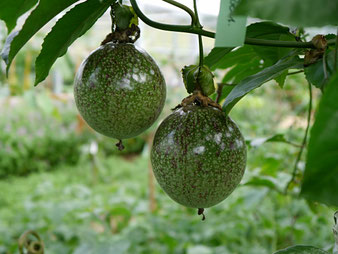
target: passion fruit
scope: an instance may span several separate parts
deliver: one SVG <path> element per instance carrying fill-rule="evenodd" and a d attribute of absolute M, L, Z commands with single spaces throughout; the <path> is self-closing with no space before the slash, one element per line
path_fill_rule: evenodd
<path fill-rule="evenodd" d="M 214 206 L 229 196 L 240 182 L 243 176 L 245 170 L 247 154 L 245 141 L 237 125 L 223 112 L 216 107 L 191 104 L 177 109 L 162 122 L 155 135 L 151 152 L 151 160 L 155 177 L 162 188 L 172 199 L 180 204 L 188 207 L 199 208 L 199 214 L 203 214 L 203 208 Z"/>
<path fill-rule="evenodd" d="M 81 115 L 91 128 L 103 135 L 121 140 L 137 136 L 151 126 L 158 117 L 163 108 L 166 96 L 166 88 L 165 81 L 158 66 L 152 58 L 143 50 L 130 43 L 114 43 L 110 42 L 100 47 L 90 54 L 82 63 L 76 75 L 74 87 L 74 96 L 77 107 Z"/>

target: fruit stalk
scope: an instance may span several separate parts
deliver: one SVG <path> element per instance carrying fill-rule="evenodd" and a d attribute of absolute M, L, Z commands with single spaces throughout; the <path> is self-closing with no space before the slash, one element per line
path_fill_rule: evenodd
<path fill-rule="evenodd" d="M 198 37 L 199 43 L 199 66 L 202 67 L 203 65 L 204 56 L 203 51 L 203 42 L 202 37 L 199 33 Z M 194 24 L 194 26 L 199 27 L 201 30 L 202 28 L 202 26 L 199 20 L 199 18 L 197 6 L 196 0 L 194 0 L 194 9 L 196 20 Z"/>

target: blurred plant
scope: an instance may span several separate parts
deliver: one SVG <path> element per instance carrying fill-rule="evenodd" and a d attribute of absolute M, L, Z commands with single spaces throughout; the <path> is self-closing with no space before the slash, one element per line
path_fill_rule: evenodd
<path fill-rule="evenodd" d="M 52 170 L 57 166 L 61 164 L 68 164 L 73 165 L 78 162 L 84 149 L 83 148 L 93 140 L 98 142 L 100 151 L 105 155 L 120 155 L 116 150 L 114 146 L 114 140 L 104 137 L 89 130 L 88 127 L 84 127 L 80 134 L 77 130 L 77 115 L 74 105 L 66 98 L 64 102 L 54 98 L 52 94 L 32 92 L 26 92 L 24 97 L 20 99 L 15 97 L 9 99 L 7 104 L 5 100 L 1 109 L 0 134 L 0 178 L 6 177 L 10 175 L 26 175 L 32 172 L 36 172 Z M 145 142 L 143 137 L 126 140 L 127 148 L 121 155 L 135 154 L 141 153 Z"/>

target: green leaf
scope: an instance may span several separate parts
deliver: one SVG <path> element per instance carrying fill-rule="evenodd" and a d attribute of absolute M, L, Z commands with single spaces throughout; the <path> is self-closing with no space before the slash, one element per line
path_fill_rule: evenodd
<path fill-rule="evenodd" d="M 198 73 L 198 79 L 197 77 L 198 84 L 199 84 L 204 95 L 208 96 L 214 93 L 215 91 L 214 76 L 213 74 L 207 66 L 202 66 L 204 67 L 201 67 L 199 72 Z"/>
<path fill-rule="evenodd" d="M 214 48 L 210 53 L 205 59 L 205 63 L 212 70 L 219 68 L 221 69 L 228 68 L 237 64 L 242 64 L 247 61 L 252 59 L 253 57 L 258 58 L 258 66 L 259 64 L 259 60 L 263 59 L 269 62 L 270 65 L 275 63 L 282 57 L 288 53 L 292 49 L 277 47 L 265 47 L 246 45 L 236 50 L 231 52 L 230 51 L 234 48 Z M 288 27 L 282 26 L 272 22 L 258 22 L 248 26 L 246 36 L 251 38 L 255 38 L 277 40 L 283 39 L 286 40 L 295 40 L 294 36 L 290 33 Z"/>
<path fill-rule="evenodd" d="M 247 31 L 246 36 L 252 38 L 261 38 L 267 36 L 275 36 L 279 37 L 281 33 L 282 34 L 288 34 L 289 32 L 289 28 L 285 26 L 280 25 L 276 23 L 268 21 L 264 21 L 262 22 L 258 22 L 251 24 L 247 27 Z"/>
<path fill-rule="evenodd" d="M 289 32 L 289 28 L 272 22 L 260 22 L 249 25 L 247 29 L 247 37 L 254 38 L 272 40 L 295 41 L 295 36 Z M 292 49 L 283 47 L 274 47 L 264 46 L 266 47 L 258 46 L 251 46 L 255 51 L 264 61 L 268 61 L 267 65 L 271 65 L 275 63 L 284 56 L 288 54 Z"/>
<path fill-rule="evenodd" d="M 284 86 L 285 81 L 288 74 L 288 70 L 285 71 L 279 76 L 275 78 L 275 80 L 282 89 Z"/>
<path fill-rule="evenodd" d="M 312 84 L 318 88 L 322 89 L 327 83 L 330 78 L 334 73 L 335 72 L 334 67 L 334 58 L 335 54 L 334 49 L 332 50 L 328 50 L 326 53 L 326 61 L 327 75 L 327 79 L 325 79 L 324 69 L 323 64 L 323 58 L 319 60 L 315 63 L 305 68 L 304 69 L 306 79 Z M 338 62 L 338 54 L 337 57 L 336 61 Z"/>
<path fill-rule="evenodd" d="M 234 48 L 213 48 L 209 54 L 204 59 L 204 64 L 208 66 L 211 70 L 215 70 L 217 67 L 218 62 L 227 54 Z"/>
<path fill-rule="evenodd" d="M 34 9 L 26 20 L 21 30 L 19 31 L 13 31 L 8 37 L 5 43 L 3 50 L 1 54 L 7 65 L 7 74 L 13 59 L 22 47 L 27 43 L 29 39 L 54 17 L 62 11 L 71 5 L 80 0 L 40 0 L 38 6 Z"/>
<path fill-rule="evenodd" d="M 216 68 L 219 69 L 224 69 L 229 68 L 237 64 L 242 64 L 246 62 L 250 61 L 254 58 L 258 60 L 259 61 L 260 59 L 252 47 L 248 45 L 239 48 L 229 53 L 218 62 Z"/>
<path fill-rule="evenodd" d="M 225 58 L 219 63 L 220 68 L 224 68 L 224 69 L 232 67 L 224 76 L 222 82 L 225 83 L 231 83 L 236 84 L 243 79 L 260 71 L 268 66 L 263 62 L 261 62 L 262 59 L 258 56 L 252 47 L 248 45 L 240 48 L 232 52 Z"/>
<path fill-rule="evenodd" d="M 117 28 L 121 30 L 124 30 L 128 28 L 133 17 L 134 16 L 129 7 L 130 6 L 123 5 L 119 3 L 115 6 L 115 10 L 116 24 Z"/>
<path fill-rule="evenodd" d="M 187 91 L 188 93 L 192 93 L 196 88 L 197 83 L 196 81 L 196 77 L 198 70 L 198 66 L 196 65 L 188 65 L 190 66 L 185 66 L 182 70 L 182 74 L 184 83 Z"/>
<path fill-rule="evenodd" d="M 255 74 L 244 79 L 237 85 L 235 87 L 230 93 L 227 97 L 223 105 L 223 111 L 229 112 L 236 103 L 249 92 L 259 87 L 265 83 L 279 76 L 284 72 L 289 69 L 297 68 L 301 68 L 303 64 L 301 59 L 297 56 L 297 51 L 293 51 L 293 54 L 283 58 L 273 65 Z"/>
<path fill-rule="evenodd" d="M 261 146 L 262 144 L 272 142 L 277 142 L 290 144 L 290 142 L 286 140 L 284 134 L 277 134 L 275 135 L 270 137 L 258 138 L 257 138 L 250 140 L 247 141 L 248 146 L 255 147 Z"/>
<path fill-rule="evenodd" d="M 262 176 L 260 177 L 254 177 L 249 180 L 249 181 L 244 183 L 243 185 L 253 186 L 258 187 L 267 187 L 267 188 L 279 191 L 278 187 L 277 186 L 277 179 L 276 179 L 272 177 L 266 176 Z"/>
<path fill-rule="evenodd" d="M 213 63 L 213 69 L 217 68 L 222 69 L 231 68 L 231 70 L 227 72 L 222 81 L 224 83 L 238 83 L 243 79 L 260 71 L 265 68 L 274 64 L 280 59 L 288 54 L 291 50 L 290 48 L 274 47 L 265 47 L 246 45 L 217 59 L 218 62 Z M 295 40 L 295 36 L 290 33 L 288 27 L 283 26 L 270 22 L 259 22 L 249 25 L 247 28 L 247 37 L 254 38 L 274 40 L 288 40 L 290 41 Z M 277 76 L 276 79 L 280 86 L 283 86 L 287 74 L 285 71 L 281 76 Z M 214 58 L 216 62 L 216 57 Z"/>
<path fill-rule="evenodd" d="M 285 249 L 275 252 L 274 254 L 329 254 L 329 253 L 325 251 L 318 248 L 311 246 L 301 245 L 297 245 L 295 246 L 289 247 Z"/>
<path fill-rule="evenodd" d="M 0 19 L 5 21 L 8 31 L 9 33 L 16 25 L 17 19 L 23 14 L 32 8 L 38 1 L 39 0 L 2 0 L 0 3 Z"/>
<path fill-rule="evenodd" d="M 103 2 L 99 0 L 89 0 L 77 5 L 68 12 L 60 19 L 58 21 L 44 40 L 41 52 L 36 61 L 36 75 L 35 86 L 46 78 L 50 69 L 58 57 L 62 56 L 66 53 L 68 48 L 77 38 L 81 36 L 91 27 L 92 27 L 98 18 L 103 15 L 106 10 L 114 0 L 107 0 Z"/>
<path fill-rule="evenodd" d="M 316 0 L 286 0 L 282 1 L 278 0 L 242 0 L 237 7 L 234 14 L 241 15 L 248 15 L 252 17 L 279 22 L 295 26 L 306 27 L 312 26 L 319 27 L 317 26 L 338 25 L 338 1 L 324 0 L 320 1 Z"/>
<path fill-rule="evenodd" d="M 331 205 L 338 206 L 338 156 L 338 90 L 338 72 L 331 79 L 320 102 L 315 122 L 312 128 L 308 148 L 306 163 L 306 167 L 302 184 L 301 194 L 308 199 Z"/>

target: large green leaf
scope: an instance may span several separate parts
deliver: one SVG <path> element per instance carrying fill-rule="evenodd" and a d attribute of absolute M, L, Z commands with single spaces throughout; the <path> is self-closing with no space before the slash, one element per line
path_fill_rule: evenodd
<path fill-rule="evenodd" d="M 9 33 L 16 25 L 17 19 L 23 14 L 33 7 L 38 1 L 39 0 L 1 0 L 0 3 L 0 19 L 5 21 L 8 31 Z"/>
<path fill-rule="evenodd" d="M 225 69 L 229 68 L 238 64 L 244 64 L 247 62 L 252 60 L 252 58 L 258 58 L 256 53 L 251 46 L 247 45 L 244 46 L 239 48 L 229 53 L 221 59 L 220 60 L 217 64 L 217 69 Z"/>
<path fill-rule="evenodd" d="M 223 110 L 229 112 L 236 103 L 249 92 L 259 87 L 265 83 L 279 76 L 284 73 L 287 69 L 301 68 L 303 64 L 301 59 L 298 56 L 297 51 L 294 51 L 293 54 L 288 55 L 280 60 L 275 64 L 255 74 L 244 79 L 238 84 L 234 88 L 227 97 L 223 105 Z"/>
<path fill-rule="evenodd" d="M 285 249 L 275 252 L 274 254 L 329 254 L 329 253 L 323 250 L 312 246 L 301 245 L 297 245 L 295 246 L 289 247 Z"/>
<path fill-rule="evenodd" d="M 231 83 L 236 84 L 246 77 L 257 73 L 263 69 L 276 63 L 280 59 L 291 51 L 291 48 L 271 47 L 263 47 L 250 45 L 246 45 L 230 52 L 220 51 L 216 47 L 207 58 L 212 59 L 212 69 L 223 69 L 232 68 L 224 75 L 222 82 L 225 83 Z M 247 28 L 247 37 L 273 40 L 295 40 L 295 36 L 291 34 L 288 27 L 283 26 L 270 22 L 260 22 L 249 25 Z M 278 83 L 283 86 L 287 72 L 284 72 L 275 78 Z M 216 55 L 219 51 L 220 55 Z"/>
<path fill-rule="evenodd" d="M 27 43 L 30 38 L 55 16 L 68 7 L 79 0 L 40 0 L 38 5 L 31 13 L 25 22 L 21 30 L 12 32 L 7 38 L 3 50 L 1 54 L 7 65 L 7 72 L 12 61 L 15 56 L 23 46 Z"/>
<path fill-rule="evenodd" d="M 269 67 L 266 63 L 262 61 L 261 57 L 258 56 L 252 46 L 247 45 L 237 50 L 232 52 L 225 58 L 219 63 L 219 67 L 224 69 L 232 67 L 228 72 L 227 72 L 223 78 L 222 82 L 227 83 L 232 82 L 230 83 L 236 84 L 246 77 L 254 74 L 260 71 L 266 67 Z"/>
<path fill-rule="evenodd" d="M 314 27 L 329 25 L 338 25 L 338 0 L 284 0 L 283 1 L 277 0 L 242 0 L 237 7 L 234 14 L 246 15 L 272 21 L 303 27 L 316 26 Z"/>
<path fill-rule="evenodd" d="M 96 0 L 89 0 L 77 5 L 68 12 L 58 21 L 44 40 L 41 52 L 36 61 L 36 75 L 35 86 L 46 78 L 50 69 L 58 57 L 60 57 L 66 53 L 68 48 L 76 39 L 84 34 L 96 21 L 99 17 L 103 15 L 106 10 L 114 0 L 108 0 L 104 1 Z"/>
<path fill-rule="evenodd" d="M 260 22 L 249 25 L 247 29 L 247 32 L 246 36 L 252 38 L 265 39 L 272 40 L 295 41 L 295 35 L 291 34 L 289 28 L 272 22 Z M 264 61 L 268 61 L 268 64 L 271 65 L 277 62 L 281 58 L 289 53 L 293 49 L 282 47 L 256 46 L 252 46 L 256 52 Z"/>
<path fill-rule="evenodd" d="M 323 96 L 320 103 L 315 122 L 312 128 L 308 149 L 306 163 L 306 167 L 303 180 L 301 194 L 308 199 L 331 205 L 338 206 L 338 134 L 338 72 L 331 79 Z"/>

